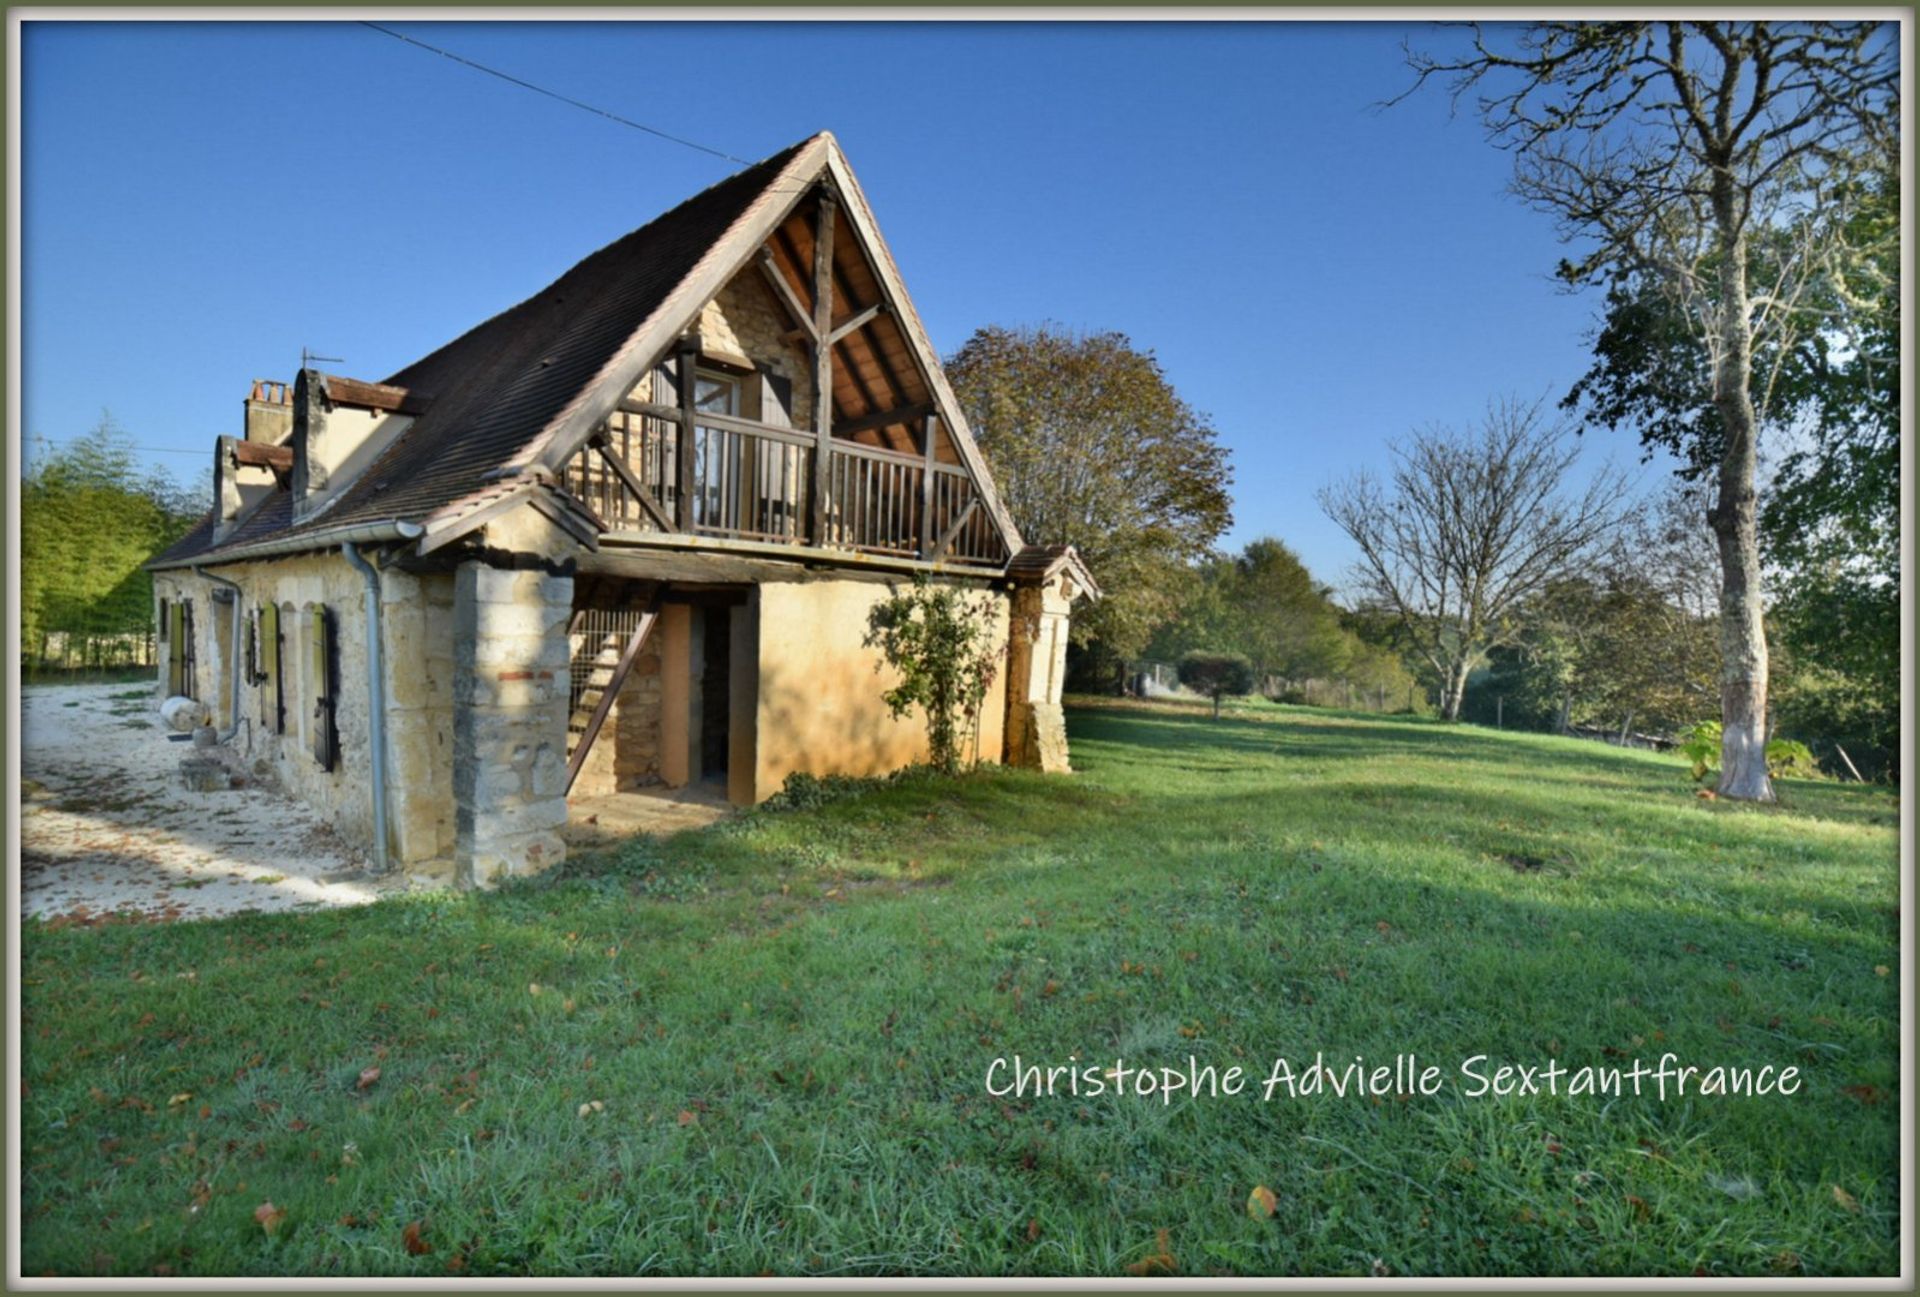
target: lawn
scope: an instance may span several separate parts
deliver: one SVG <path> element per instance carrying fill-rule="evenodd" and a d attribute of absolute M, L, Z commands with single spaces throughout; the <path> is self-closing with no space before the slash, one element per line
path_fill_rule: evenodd
<path fill-rule="evenodd" d="M 1898 860 L 1896 799 L 1885 790 L 1792 782 L 1772 810 L 1699 801 L 1678 759 L 1566 740 L 1325 711 L 1082 704 L 1070 710 L 1076 777 L 993 771 L 946 782 L 926 777 L 571 862 L 563 876 L 480 895 L 418 895 L 359 909 L 176 925 L 27 926 L 23 940 L 23 1268 L 33 1274 L 1327 1274 L 1892 1274 L 1898 1272 Z M 1795 1095 L 1467 1096 L 1460 1061 L 1621 1066 L 1670 1052 L 1686 1064 L 1800 1068 Z M 990 1096 L 987 1067 L 1010 1055 L 1060 1063 L 1243 1066 L 1248 1092 L 1195 1099 Z M 1413 1053 L 1451 1080 L 1435 1095 L 1260 1097 L 1275 1056 L 1309 1067 L 1318 1049 L 1334 1064 Z M 1273 1212 L 1248 1211 L 1255 1186 L 1271 1190 Z"/>

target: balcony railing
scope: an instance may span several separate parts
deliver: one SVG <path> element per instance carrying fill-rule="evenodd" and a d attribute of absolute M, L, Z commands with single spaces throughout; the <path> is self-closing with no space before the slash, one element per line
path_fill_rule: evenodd
<path fill-rule="evenodd" d="M 960 467 L 845 440 L 833 440 L 825 460 L 826 500 L 818 535 L 813 534 L 813 477 L 820 448 L 812 434 L 727 416 L 699 414 L 693 425 L 690 449 L 683 459 L 680 415 L 670 407 L 649 405 L 616 413 L 565 467 L 563 484 L 615 531 L 679 534 L 995 566 L 1005 563 L 1007 552 L 968 473 Z"/>

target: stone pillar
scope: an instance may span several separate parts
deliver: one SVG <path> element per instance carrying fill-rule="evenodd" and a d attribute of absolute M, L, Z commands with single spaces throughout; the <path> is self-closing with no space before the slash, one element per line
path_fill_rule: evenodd
<path fill-rule="evenodd" d="M 453 626 L 455 581 L 451 573 L 416 574 L 390 569 L 382 573 L 381 620 L 385 638 L 383 664 L 385 676 L 389 846 L 390 860 L 410 876 L 445 883 L 451 876 L 455 844 L 453 804 L 453 685 L 456 642 Z"/>
<path fill-rule="evenodd" d="M 542 871 L 564 860 L 565 847 L 557 832 L 567 821 L 566 762 L 569 645 L 567 631 L 573 600 L 573 579 L 536 570 L 506 570 L 471 561 L 458 567 L 454 596 L 454 726 L 455 874 L 462 887 L 489 887 L 502 877 Z"/>
<path fill-rule="evenodd" d="M 1056 773 L 1069 773 L 1068 748 L 1061 700 L 1071 600 L 1064 578 L 1056 577 L 1042 585 L 1017 586 L 1012 599 L 1007 693 L 1006 764 Z"/>

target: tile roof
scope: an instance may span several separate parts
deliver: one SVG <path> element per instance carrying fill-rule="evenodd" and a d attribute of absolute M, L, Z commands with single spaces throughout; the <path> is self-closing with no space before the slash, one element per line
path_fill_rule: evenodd
<path fill-rule="evenodd" d="M 430 400 L 425 411 L 325 509 L 295 526 L 288 492 L 280 491 L 215 547 L 210 514 L 152 563 L 163 567 L 251 544 L 394 519 L 417 522 L 449 511 L 462 512 L 499 485 L 493 472 L 524 457 L 554 422 L 581 400 L 631 337 L 814 137 L 808 138 L 713 186 L 581 261 L 551 285 L 383 380 Z"/>

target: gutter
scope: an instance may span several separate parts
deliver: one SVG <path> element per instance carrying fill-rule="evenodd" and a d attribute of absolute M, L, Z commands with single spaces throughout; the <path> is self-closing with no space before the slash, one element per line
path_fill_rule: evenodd
<path fill-rule="evenodd" d="M 386 739 L 382 628 L 380 618 L 381 590 L 378 570 L 366 561 L 350 540 L 341 545 L 341 553 L 363 576 L 365 584 L 365 616 L 367 631 L 369 738 L 371 753 L 374 853 L 374 874 L 383 875 L 389 872 L 386 760 Z"/>
<path fill-rule="evenodd" d="M 240 586 L 229 579 L 211 574 L 196 564 L 192 569 L 194 574 L 231 592 L 232 608 L 229 647 L 231 725 L 217 736 L 217 743 L 228 743 L 235 737 L 242 723 L 241 667 L 243 659 L 241 644 L 243 607 Z"/>
<path fill-rule="evenodd" d="M 171 561 L 151 561 L 144 566 L 151 571 L 184 568 L 199 570 L 201 565 L 209 562 L 226 563 L 303 552 L 323 551 L 344 544 L 375 543 L 416 540 L 425 530 L 417 523 L 391 519 L 380 521 L 316 529 L 233 548 L 213 550 Z"/>

